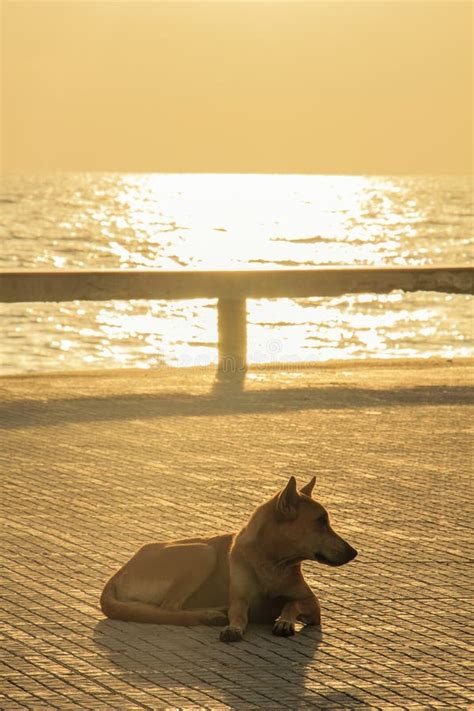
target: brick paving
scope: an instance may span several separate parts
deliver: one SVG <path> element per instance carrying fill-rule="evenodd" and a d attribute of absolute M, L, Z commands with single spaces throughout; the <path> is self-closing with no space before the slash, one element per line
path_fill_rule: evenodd
<path fill-rule="evenodd" d="M 3 536 L 1 610 L 2 622 L 1 709 L 284 708 L 464 709 L 474 707 L 470 605 L 472 598 L 472 434 L 470 371 L 465 363 L 435 365 L 405 364 L 251 371 L 243 389 L 215 383 L 209 369 L 19 377 L 0 379 L 0 402 Z M 239 528 L 253 507 L 280 487 L 292 473 L 303 483 L 314 473 L 318 475 L 317 496 L 331 511 L 334 526 L 360 551 L 356 561 L 338 570 L 305 563 L 306 576 L 321 599 L 323 629 L 304 628 L 290 639 L 273 637 L 266 626 L 250 626 L 244 642 L 235 646 L 219 643 L 217 628 L 183 628 L 104 621 L 97 601 L 105 579 L 145 541 Z"/>

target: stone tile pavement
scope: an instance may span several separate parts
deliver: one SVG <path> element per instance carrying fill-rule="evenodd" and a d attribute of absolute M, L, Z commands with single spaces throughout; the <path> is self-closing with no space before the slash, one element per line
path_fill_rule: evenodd
<path fill-rule="evenodd" d="M 474 707 L 471 638 L 473 534 L 471 421 L 472 397 L 470 372 L 466 364 L 373 364 L 369 367 L 347 363 L 337 367 L 251 371 L 243 388 L 217 383 L 209 369 L 62 375 L 0 379 L 0 402 L 3 541 L 0 613 L 2 618 L 1 709 L 190 709 L 307 709 L 465 709 Z M 177 628 L 106 621 L 102 617 L 97 602 L 104 580 L 145 541 L 239 528 L 253 507 L 280 487 L 292 473 L 303 483 L 317 473 L 317 496 L 330 510 L 335 527 L 360 551 L 356 561 L 338 570 L 305 563 L 307 577 L 322 601 L 323 629 L 305 628 L 289 639 L 273 637 L 265 626 L 251 626 L 243 644 L 220 644 L 216 627 Z"/>

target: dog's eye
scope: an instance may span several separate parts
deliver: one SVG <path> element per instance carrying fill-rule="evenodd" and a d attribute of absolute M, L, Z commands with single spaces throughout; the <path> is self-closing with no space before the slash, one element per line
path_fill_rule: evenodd
<path fill-rule="evenodd" d="M 322 526 L 327 525 L 328 523 L 328 517 L 327 513 L 324 513 L 317 517 L 316 521 L 317 525 Z"/>

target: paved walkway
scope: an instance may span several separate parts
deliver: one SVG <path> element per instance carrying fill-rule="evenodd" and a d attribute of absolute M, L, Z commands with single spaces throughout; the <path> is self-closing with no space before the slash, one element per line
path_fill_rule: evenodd
<path fill-rule="evenodd" d="M 242 390 L 224 385 L 216 387 L 210 370 L 135 372 L 0 379 L 2 506 L 4 520 L 2 612 L 2 709 L 291 708 L 468 709 L 474 706 L 469 638 L 473 529 L 469 404 L 473 398 L 466 364 L 358 366 L 348 364 L 335 368 L 253 371 Z M 329 507 L 336 528 L 360 551 L 356 561 L 338 570 L 306 563 L 307 578 L 322 598 L 323 629 L 306 628 L 290 639 L 272 637 L 267 627 L 251 626 L 243 644 L 226 646 L 218 641 L 218 628 L 177 628 L 104 621 L 97 604 L 103 581 L 145 541 L 237 528 L 257 503 L 274 492 L 294 473 L 302 484 L 315 472 L 319 499 Z"/>

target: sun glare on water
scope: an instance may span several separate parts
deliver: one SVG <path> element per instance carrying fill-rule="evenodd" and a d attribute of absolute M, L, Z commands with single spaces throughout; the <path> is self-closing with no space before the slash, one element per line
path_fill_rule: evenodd
<path fill-rule="evenodd" d="M 375 196 L 373 179 L 361 177 L 226 175 L 178 175 L 158 176 L 135 176 L 127 178 L 117 198 L 122 211 L 116 226 L 123 227 L 126 223 L 133 233 L 134 241 L 145 242 L 149 253 L 112 245 L 123 266 L 156 266 L 172 268 L 226 269 L 275 268 L 293 266 L 309 267 L 315 264 L 341 264 L 354 262 L 382 263 L 384 251 L 380 246 L 381 226 L 361 225 L 373 210 L 388 212 L 391 200 L 389 196 L 380 196 L 380 180 Z M 392 215 L 391 222 L 396 222 L 398 216 Z"/>

